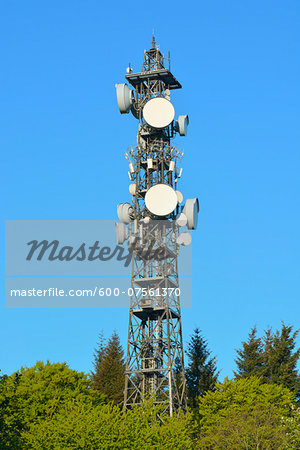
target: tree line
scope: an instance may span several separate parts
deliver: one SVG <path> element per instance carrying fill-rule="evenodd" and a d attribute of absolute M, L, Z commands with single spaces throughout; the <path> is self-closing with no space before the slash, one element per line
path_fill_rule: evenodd
<path fill-rule="evenodd" d="M 151 401 L 124 414 L 121 407 L 123 399 L 125 366 L 124 352 L 118 335 L 115 331 L 107 341 L 101 332 L 95 351 L 93 369 L 90 375 L 70 369 L 66 363 L 37 362 L 34 367 L 21 369 L 10 376 L 0 375 L 0 449 L 102 449 L 106 448 L 127 449 L 149 448 L 174 449 L 300 449 L 300 377 L 296 367 L 300 356 L 300 348 L 295 347 L 298 330 L 293 331 L 293 327 L 283 324 L 279 330 L 266 329 L 262 337 L 258 337 L 256 327 L 252 328 L 247 339 L 236 352 L 234 378 L 220 382 L 216 358 L 212 356 L 207 343 L 199 329 L 195 329 L 188 343 L 186 353 L 186 374 L 188 401 L 188 413 L 158 421 L 160 408 Z"/>
<path fill-rule="evenodd" d="M 265 330 L 263 337 L 258 337 L 256 326 L 251 329 L 247 341 L 243 342 L 241 348 L 236 350 L 237 356 L 235 360 L 237 368 L 233 375 L 236 380 L 252 376 L 260 377 L 264 383 L 281 385 L 291 390 L 298 400 L 300 396 L 300 377 L 296 367 L 300 356 L 300 348 L 295 350 L 298 331 L 293 331 L 293 327 L 282 324 L 281 330 L 273 332 L 271 328 Z M 125 364 L 123 351 L 118 334 L 114 332 L 106 345 L 104 335 L 100 332 L 99 341 L 94 356 L 94 370 L 91 374 L 93 388 L 103 393 L 107 399 L 117 404 L 122 402 L 123 398 Z M 208 391 L 213 391 L 217 382 L 220 373 L 217 369 L 216 358 L 211 356 L 207 341 L 201 334 L 200 330 L 196 327 L 189 341 L 186 352 L 187 362 L 185 371 L 187 386 L 188 403 L 191 408 L 195 408 L 199 399 Z M 176 366 L 175 370 L 180 373 L 180 367 Z"/>

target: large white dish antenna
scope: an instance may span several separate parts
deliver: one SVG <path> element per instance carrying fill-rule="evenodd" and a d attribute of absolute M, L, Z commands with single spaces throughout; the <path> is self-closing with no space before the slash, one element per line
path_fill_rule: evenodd
<path fill-rule="evenodd" d="M 182 211 L 185 215 L 187 218 L 187 228 L 191 230 L 193 230 L 197 228 L 198 217 L 199 207 L 199 203 L 198 198 L 193 198 L 195 199 L 187 199 Z"/>
<path fill-rule="evenodd" d="M 175 112 L 174 108 L 171 102 L 162 97 L 155 97 L 148 101 L 145 105 L 143 109 L 143 115 L 144 119 L 147 123 L 149 125 L 154 128 L 161 129 L 166 127 L 170 125 L 173 120 L 174 120 Z"/>
<path fill-rule="evenodd" d="M 121 84 L 117 84 L 115 85 L 116 89 L 117 101 L 119 109 L 121 113 L 122 114 L 129 113 L 130 110 L 133 102 L 133 93 L 125 82 Z"/>
<path fill-rule="evenodd" d="M 145 204 L 147 209 L 153 214 L 157 216 L 162 217 L 166 216 L 173 212 L 177 205 L 178 201 L 176 191 L 170 186 L 166 184 L 158 184 L 151 187 L 147 192 L 145 196 Z"/>

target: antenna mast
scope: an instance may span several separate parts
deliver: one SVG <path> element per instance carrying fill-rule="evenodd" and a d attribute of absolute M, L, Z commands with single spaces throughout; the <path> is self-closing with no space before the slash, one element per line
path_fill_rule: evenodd
<path fill-rule="evenodd" d="M 127 84 L 116 84 L 118 105 L 122 114 L 131 112 L 138 120 L 137 145 L 131 148 L 126 155 L 129 162 L 129 177 L 132 183 L 129 187 L 133 202 L 118 204 L 118 216 L 121 222 L 116 225 L 118 244 L 122 244 L 127 238 L 132 257 L 131 291 L 124 398 L 124 410 L 129 409 L 144 402 L 151 396 L 156 404 L 163 404 L 163 412 L 171 416 L 181 410 L 186 411 L 186 385 L 184 371 L 184 361 L 177 261 L 180 244 L 187 245 L 191 242 L 191 235 L 187 233 L 179 233 L 179 227 L 186 226 L 191 230 L 197 227 L 198 199 L 187 199 L 184 206 L 180 206 L 182 194 L 176 190 L 177 183 L 182 171 L 179 166 L 183 154 L 170 143 L 177 132 L 182 136 L 187 135 L 188 115 L 180 116 L 174 121 L 175 110 L 170 100 L 170 91 L 181 88 L 181 85 L 165 65 L 163 55 L 155 42 L 155 38 L 153 33 L 152 47 L 144 52 L 142 72 L 133 73 L 130 65 L 125 78 L 133 88 L 131 91 Z M 158 250 L 163 257 L 158 257 Z"/>

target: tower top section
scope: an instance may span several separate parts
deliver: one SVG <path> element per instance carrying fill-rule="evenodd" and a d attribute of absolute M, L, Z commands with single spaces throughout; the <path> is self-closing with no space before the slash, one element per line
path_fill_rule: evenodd
<path fill-rule="evenodd" d="M 164 89 L 168 89 L 170 90 L 183 88 L 179 82 L 173 75 L 170 70 L 170 53 L 168 54 L 168 58 L 166 59 L 160 50 L 159 46 L 155 42 L 155 38 L 153 34 L 152 41 L 152 46 L 149 50 L 145 50 L 143 59 L 142 70 L 141 72 L 127 74 L 125 77 L 130 84 L 135 88 L 141 89 L 141 85 L 148 84 L 152 82 L 160 82 Z M 167 68 L 165 67 L 167 62 Z"/>
<path fill-rule="evenodd" d="M 155 136 L 160 139 L 170 141 L 177 131 L 182 137 L 186 135 L 189 120 L 187 115 L 180 116 L 174 122 L 175 110 L 170 98 L 170 91 L 173 89 L 178 89 L 182 87 L 170 71 L 170 56 L 166 59 L 156 44 L 154 35 L 153 35 L 151 48 L 144 51 L 143 63 L 141 72 L 134 73 L 129 63 L 125 77 L 134 89 L 130 88 L 127 83 L 120 83 L 116 84 L 116 90 L 118 106 L 121 114 L 128 114 L 130 111 L 134 117 L 139 120 L 138 142 L 145 141 L 147 135 Z M 165 68 L 165 61 L 167 61 L 169 67 Z"/>

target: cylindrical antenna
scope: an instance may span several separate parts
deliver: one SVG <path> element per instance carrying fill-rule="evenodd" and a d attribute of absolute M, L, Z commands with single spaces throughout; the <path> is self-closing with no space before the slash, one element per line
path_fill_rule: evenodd
<path fill-rule="evenodd" d="M 151 31 L 153 31 L 152 36 L 152 49 L 155 49 L 155 42 L 154 29 Z"/>

